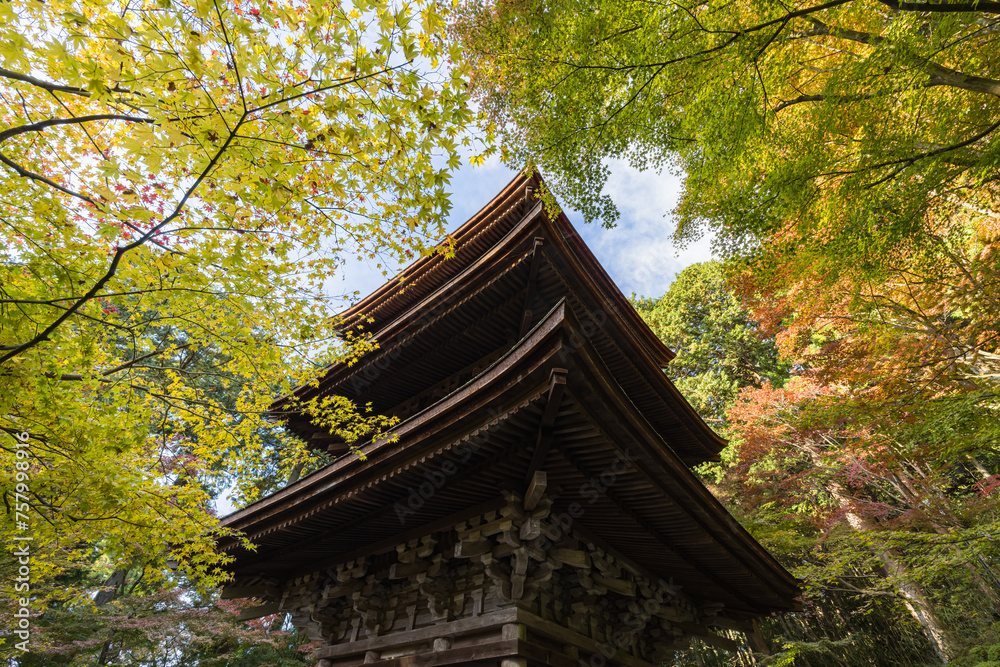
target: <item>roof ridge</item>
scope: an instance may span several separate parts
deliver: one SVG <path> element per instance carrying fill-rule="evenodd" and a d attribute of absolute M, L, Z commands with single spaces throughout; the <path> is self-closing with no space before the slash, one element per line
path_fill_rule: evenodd
<path fill-rule="evenodd" d="M 523 172 L 510 181 L 501 192 L 454 231 L 446 236 L 447 240 L 458 237 L 453 257 L 449 258 L 437 251 L 421 258 L 403 269 L 387 282 L 338 315 L 343 321 L 340 327 L 343 332 L 356 325 L 359 320 L 376 317 L 378 313 L 391 306 L 433 277 L 445 266 L 444 259 L 459 259 L 460 264 L 473 259 L 479 254 L 474 252 L 468 257 L 459 257 L 485 235 L 511 218 L 511 214 L 528 202 L 528 195 L 540 179 L 536 176 L 526 176 Z M 522 190 L 526 192 L 516 198 L 498 213 L 494 211 Z M 450 262 L 448 268 L 460 272 L 462 267 Z M 435 246 L 439 250 L 448 243 L 444 240 Z M 514 227 L 523 213 L 509 223 Z"/>

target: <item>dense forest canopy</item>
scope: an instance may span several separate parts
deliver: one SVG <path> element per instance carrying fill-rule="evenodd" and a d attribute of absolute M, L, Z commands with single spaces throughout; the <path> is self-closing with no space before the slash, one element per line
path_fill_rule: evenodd
<path fill-rule="evenodd" d="M 998 601 L 996 475 L 996 429 L 989 394 L 881 395 L 872 389 L 876 375 L 846 366 L 843 376 L 820 364 L 843 364 L 845 360 L 819 346 L 793 364 L 779 356 L 776 341 L 787 333 L 785 325 L 763 326 L 771 309 L 740 304 L 735 287 L 740 282 L 720 262 L 690 266 L 681 273 L 663 298 L 636 300 L 638 311 L 678 354 L 667 371 L 707 418 L 725 413 L 717 428 L 731 439 L 721 463 L 702 467 L 703 478 L 743 523 L 804 582 L 804 613 L 764 622 L 763 631 L 780 650 L 780 664 L 928 664 L 948 657 L 959 664 L 978 664 L 998 638 L 991 631 Z M 732 657 L 705 648 L 714 664 L 731 664 Z M 868 378 L 863 386 L 851 382 L 854 377 Z M 703 327 L 706 320 L 728 325 Z M 710 659 L 696 654 L 691 664 Z M 746 373 L 747 367 L 770 371 Z M 699 400 L 707 392 L 713 403 Z"/>
<path fill-rule="evenodd" d="M 834 260 L 846 254 L 877 264 L 879 251 L 903 247 L 916 236 L 920 240 L 958 213 L 987 235 L 995 232 L 998 150 L 996 143 L 1000 64 L 995 44 L 999 12 L 994 3 L 899 3 L 871 0 L 783 3 L 726 2 L 680 3 L 522 0 L 515 2 L 466 2 L 457 29 L 475 66 L 474 81 L 480 102 L 505 133 L 510 160 L 538 165 L 549 177 L 558 176 L 558 193 L 590 219 L 614 220 L 613 202 L 599 194 L 607 172 L 605 157 L 623 157 L 640 167 L 683 169 L 687 186 L 680 207 L 683 236 L 698 233 L 697 224 L 705 221 L 721 229 L 721 244 L 730 251 L 753 251 L 762 239 L 776 236 L 824 249 Z"/>

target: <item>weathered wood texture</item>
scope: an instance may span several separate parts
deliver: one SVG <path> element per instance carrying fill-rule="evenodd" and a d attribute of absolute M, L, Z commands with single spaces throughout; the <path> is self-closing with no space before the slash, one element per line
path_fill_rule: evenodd
<path fill-rule="evenodd" d="M 381 347 L 355 365 L 340 364 L 328 370 L 317 386 L 304 386 L 294 393 L 303 398 L 333 393 L 370 400 L 377 411 L 405 416 L 417 413 L 474 377 L 481 363 L 509 349 L 521 338 L 524 321 L 533 326 L 561 299 L 565 297 L 597 345 L 609 371 L 623 386 L 653 425 L 671 436 L 671 447 L 690 465 L 714 458 L 725 444 L 698 416 L 659 370 L 674 356 L 645 325 L 564 216 L 548 217 L 541 203 L 524 194 L 541 186 L 537 179 L 520 177 L 453 235 L 455 256 L 432 255 L 421 259 L 343 314 L 344 329 L 376 335 Z M 282 415 L 292 429 L 306 437 L 344 449 L 294 411 Z M 279 400 L 274 407 L 280 412 L 287 403 Z"/>
<path fill-rule="evenodd" d="M 332 366 L 316 384 L 295 391 L 301 399 L 337 392 L 401 418 L 392 437 L 362 445 L 363 459 L 352 454 L 223 520 L 223 525 L 244 532 L 258 547 L 251 552 L 233 538 L 222 538 L 220 548 L 233 556 L 233 580 L 224 597 L 252 596 L 264 603 L 246 615 L 283 610 L 321 646 L 317 655 L 324 667 L 367 664 L 400 665 L 484 664 L 505 667 L 578 664 L 580 660 L 629 665 L 657 664 L 693 636 L 726 648 L 733 643 L 711 629 L 750 630 L 755 617 L 796 608 L 797 582 L 734 520 L 688 468 L 715 456 L 724 444 L 698 417 L 660 370 L 672 355 L 646 328 L 563 216 L 550 217 L 530 194 L 541 182 L 521 176 L 455 234 L 455 257 L 427 257 L 345 313 L 345 331 L 369 318 L 380 347 L 353 366 Z M 275 404 L 276 415 L 312 445 L 336 451 L 344 445 L 315 428 L 284 399 Z"/>
<path fill-rule="evenodd" d="M 730 640 L 714 635 L 709 626 L 718 625 L 717 608 L 701 606 L 683 592 L 680 585 L 648 577 L 627 560 L 609 553 L 581 538 L 560 516 L 552 514 L 552 499 L 542 498 L 533 510 L 525 510 L 521 497 L 508 492 L 505 505 L 442 530 L 399 544 L 393 552 L 353 559 L 306 577 L 296 578 L 265 606 L 290 613 L 294 624 L 324 646 L 315 653 L 326 665 L 385 664 L 406 664 L 407 656 L 420 656 L 419 664 L 448 664 L 505 657 L 522 657 L 532 664 L 569 664 L 577 657 L 600 653 L 606 660 L 623 665 L 656 664 L 694 635 L 724 645 Z"/>

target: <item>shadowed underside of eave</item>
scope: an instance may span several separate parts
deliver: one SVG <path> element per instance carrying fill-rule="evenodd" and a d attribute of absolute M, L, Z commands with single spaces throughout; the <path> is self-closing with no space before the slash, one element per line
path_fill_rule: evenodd
<path fill-rule="evenodd" d="M 347 323 L 356 320 L 362 311 L 375 315 L 374 334 L 381 347 L 348 368 L 345 363 L 328 368 L 316 386 L 301 387 L 294 393 L 303 400 L 319 396 L 342 395 L 362 403 L 371 403 L 376 411 L 405 418 L 426 407 L 481 370 L 483 361 L 491 361 L 516 343 L 525 327 L 522 319 L 529 316 L 531 325 L 559 299 L 566 298 L 585 324 L 585 333 L 599 349 L 608 370 L 688 466 L 715 459 L 725 444 L 692 409 L 660 371 L 671 354 L 652 334 L 580 239 L 564 215 L 551 218 L 525 195 L 527 188 L 538 187 L 540 180 L 520 177 L 510 184 L 498 198 L 456 232 L 458 250 L 454 258 L 423 258 L 401 274 L 406 282 L 391 281 L 346 313 Z M 342 448 L 328 433 L 311 425 L 306 415 L 282 411 L 284 402 L 274 404 L 281 419 L 312 446 Z"/>
<path fill-rule="evenodd" d="M 237 558 L 232 570 L 238 576 L 285 577 L 328 566 L 334 561 L 355 556 L 384 541 L 387 549 L 409 531 L 418 531 L 463 509 L 499 502 L 499 490 L 523 488 L 537 440 L 538 426 L 553 368 L 565 369 L 567 389 L 551 431 L 552 447 L 543 462 L 561 512 L 576 502 L 585 508 L 576 525 L 662 579 L 674 578 L 696 597 L 723 603 L 736 614 L 756 615 L 794 607 L 795 580 L 744 532 L 663 442 L 618 386 L 608 382 L 598 351 L 580 335 L 580 325 L 564 303 L 550 312 L 521 343 L 466 385 L 400 425 L 398 443 L 375 443 L 366 447 L 367 460 L 345 459 L 224 520 L 225 525 L 244 531 L 260 547 L 256 553 L 243 552 L 233 542 L 225 546 Z M 446 460 L 458 469 L 417 510 L 399 512 L 430 471 L 439 470 Z M 614 467 L 624 454 L 633 463 L 597 495 L 587 485 Z"/>

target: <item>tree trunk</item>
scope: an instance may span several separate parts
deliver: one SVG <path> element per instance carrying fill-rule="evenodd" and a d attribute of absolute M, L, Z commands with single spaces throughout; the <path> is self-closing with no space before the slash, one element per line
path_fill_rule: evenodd
<path fill-rule="evenodd" d="M 941 523 L 926 510 L 921 492 L 916 486 L 921 483 L 912 479 L 905 473 L 891 475 L 890 480 L 899 493 L 903 496 L 912 510 L 920 512 L 938 535 L 946 536 L 950 534 L 949 529 Z M 992 604 L 994 613 L 1000 612 L 1000 596 L 991 584 L 985 580 L 974 565 L 970 562 L 965 562 L 961 565 L 969 574 L 972 581 L 988 601 Z M 927 494 L 935 497 L 945 506 L 943 510 L 939 505 L 938 511 L 943 512 L 953 525 L 959 525 L 960 521 L 947 507 L 947 500 L 939 490 L 934 488 L 929 489 L 925 488 Z"/>
<path fill-rule="evenodd" d="M 980 475 L 984 479 L 989 479 L 992 475 L 978 459 L 974 456 L 970 456 L 969 458 L 975 468 Z"/>
<path fill-rule="evenodd" d="M 891 548 L 885 548 L 875 552 L 887 574 L 895 580 L 897 593 L 910 613 L 920 624 L 938 657 L 942 663 L 947 663 L 951 656 L 954 644 L 941 620 L 937 616 L 933 604 L 921 586 L 914 581 L 898 550 Z M 871 520 L 851 510 L 850 494 L 839 482 L 831 481 L 827 485 L 828 491 L 834 496 L 845 511 L 849 525 L 859 532 L 873 532 L 878 530 Z M 811 446 L 806 448 L 817 467 L 823 465 L 822 456 L 819 447 Z"/>
<path fill-rule="evenodd" d="M 943 663 L 947 663 L 951 655 L 953 643 L 943 624 L 937 616 L 932 603 L 920 585 L 913 581 L 907 567 L 896 549 L 886 548 L 881 550 L 877 554 L 885 570 L 896 582 L 896 589 L 910 613 L 921 625 L 936 654 Z M 838 483 L 830 483 L 831 490 L 845 509 L 848 522 L 856 531 L 870 532 L 878 529 L 867 519 L 849 509 L 850 503 L 844 489 Z"/>
<path fill-rule="evenodd" d="M 747 644 L 752 649 L 750 655 L 752 659 L 752 663 L 756 665 L 755 653 L 760 653 L 764 655 L 771 655 L 771 649 L 766 639 L 763 635 L 760 629 L 756 619 L 751 619 L 752 629 L 746 633 Z"/>
<path fill-rule="evenodd" d="M 97 594 L 94 599 L 95 606 L 100 607 L 105 605 L 117 598 L 120 592 L 124 590 L 127 576 L 127 569 L 120 568 L 115 570 L 105 582 L 101 589 Z M 117 656 L 112 653 L 113 642 L 116 632 L 112 631 L 108 638 L 103 644 L 101 652 L 98 660 L 98 665 L 105 666 Z"/>
<path fill-rule="evenodd" d="M 286 487 L 296 482 L 300 478 L 302 470 L 304 466 L 304 462 L 299 462 L 294 466 L 290 472 L 288 479 L 285 485 Z"/>

